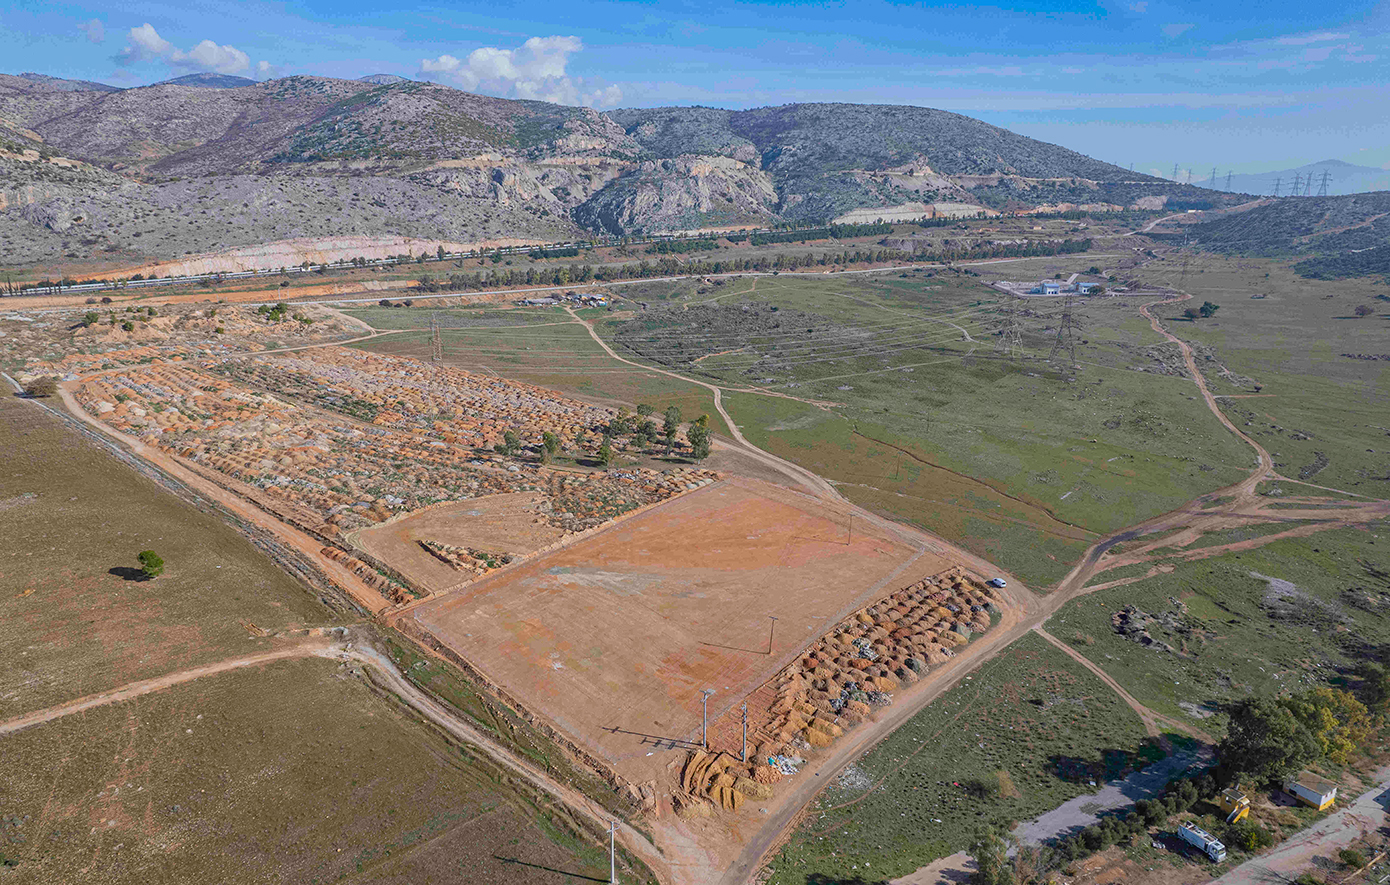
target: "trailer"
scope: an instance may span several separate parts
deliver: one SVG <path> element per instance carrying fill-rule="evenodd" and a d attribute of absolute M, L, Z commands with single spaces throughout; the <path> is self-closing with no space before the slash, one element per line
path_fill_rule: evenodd
<path fill-rule="evenodd" d="M 1190 822 L 1184 822 L 1178 827 L 1177 834 L 1180 839 L 1204 852 L 1213 861 L 1218 863 L 1226 859 L 1226 849 L 1223 843 L 1207 832 Z"/>
<path fill-rule="evenodd" d="M 1285 791 L 1304 804 L 1322 811 L 1334 804 L 1337 796 L 1337 786 L 1331 781 L 1307 771 L 1300 771 L 1284 784 Z"/>

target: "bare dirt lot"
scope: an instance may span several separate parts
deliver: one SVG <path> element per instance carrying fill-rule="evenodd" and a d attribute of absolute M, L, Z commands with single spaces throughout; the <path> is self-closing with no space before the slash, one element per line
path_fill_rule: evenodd
<path fill-rule="evenodd" d="M 447 565 L 420 546 L 421 540 L 515 556 L 529 554 L 560 539 L 565 534 L 562 530 L 540 520 L 538 516 L 544 498 L 538 491 L 495 495 L 433 507 L 400 520 L 361 530 L 353 535 L 352 542 L 375 557 L 389 563 L 408 578 L 436 594 L 472 578 L 472 574 Z"/>
<path fill-rule="evenodd" d="M 730 479 L 702 488 L 557 550 L 412 609 L 411 621 L 463 656 L 533 711 L 544 715 L 626 776 L 637 780 L 655 773 L 648 754 L 660 749 L 683 749 L 700 738 L 702 688 L 715 689 L 709 710 L 712 718 L 731 708 L 849 612 L 903 584 L 954 564 L 875 525 L 849 521 L 847 508 L 752 480 Z"/>

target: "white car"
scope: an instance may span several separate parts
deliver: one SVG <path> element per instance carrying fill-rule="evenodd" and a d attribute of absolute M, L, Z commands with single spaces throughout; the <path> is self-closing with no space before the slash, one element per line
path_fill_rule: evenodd
<path fill-rule="evenodd" d="M 1003 588 L 1007 586 L 1005 579 L 995 577 L 997 578 L 990 579 L 987 583 L 991 586 L 997 588 Z"/>

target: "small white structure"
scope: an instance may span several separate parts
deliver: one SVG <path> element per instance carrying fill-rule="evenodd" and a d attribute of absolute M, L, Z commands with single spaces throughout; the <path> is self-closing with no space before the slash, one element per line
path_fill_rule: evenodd
<path fill-rule="evenodd" d="M 1284 786 L 1285 790 L 1301 802 L 1320 811 L 1329 807 L 1335 802 L 1338 787 L 1329 780 L 1307 771 L 1300 771 L 1286 782 Z"/>
<path fill-rule="evenodd" d="M 1095 288 L 1100 285 L 1099 283 L 1087 282 L 1082 282 L 1077 284 L 1077 291 L 1081 294 L 1085 295 L 1090 293 Z"/>
<path fill-rule="evenodd" d="M 1182 840 L 1201 850 L 1212 860 L 1219 863 L 1226 858 L 1226 849 L 1223 843 L 1207 832 L 1190 822 L 1184 822 L 1178 826 L 1177 834 Z"/>

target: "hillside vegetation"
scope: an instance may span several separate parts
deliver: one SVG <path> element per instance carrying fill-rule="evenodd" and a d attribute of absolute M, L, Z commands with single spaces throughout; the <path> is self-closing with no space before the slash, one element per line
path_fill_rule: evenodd
<path fill-rule="evenodd" d="M 1294 267 L 1305 278 L 1336 279 L 1375 274 L 1390 274 L 1390 192 L 1379 192 L 1330 197 L 1274 199 L 1250 210 L 1189 227 L 1188 233 L 1200 247 L 1226 254 L 1302 258 Z"/>
<path fill-rule="evenodd" d="M 240 85 L 236 78 L 192 77 L 131 89 L 26 74 L 0 76 L 0 241 L 9 264 L 92 258 L 172 258 L 294 238 L 414 236 L 470 244 L 504 237 L 554 241 L 597 230 L 614 234 L 829 220 L 849 211 L 938 202 L 1006 210 L 1083 205 L 1094 208 L 1161 207 L 1169 198 L 1213 200 L 1207 192 L 1144 176 L 962 116 L 938 110 L 884 105 L 803 104 L 736 112 L 709 108 L 665 108 L 611 112 L 474 95 L 441 85 L 377 76 L 354 81 L 303 75 Z"/>

